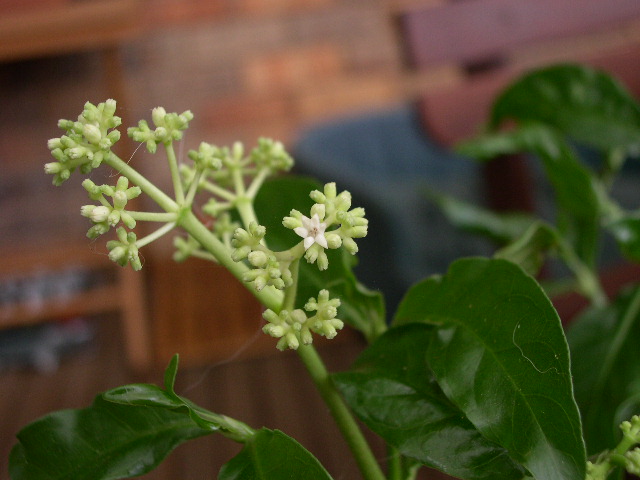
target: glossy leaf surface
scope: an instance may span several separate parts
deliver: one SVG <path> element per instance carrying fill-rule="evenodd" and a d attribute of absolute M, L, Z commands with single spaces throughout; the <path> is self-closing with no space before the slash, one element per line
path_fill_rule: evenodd
<path fill-rule="evenodd" d="M 521 479 L 524 475 L 524 470 L 510 458 L 505 449 L 483 437 L 459 409 L 448 400 L 435 382 L 426 360 L 427 348 L 433 331 L 433 327 L 423 324 L 411 324 L 391 329 L 360 355 L 351 370 L 333 375 L 333 379 L 350 406 L 363 422 L 403 454 L 456 477 L 467 479 Z"/>
<path fill-rule="evenodd" d="M 165 390 L 150 384 L 134 384 L 117 387 L 102 394 L 103 398 L 108 401 L 125 405 L 155 407 L 165 408 L 183 412 L 189 415 L 194 422 L 204 429 L 218 432 L 236 441 L 244 442 L 254 434 L 253 430 L 245 424 L 232 418 L 206 410 L 187 399 L 176 394 L 174 390 L 174 385 L 178 367 L 178 355 L 174 355 L 167 368 L 164 375 Z"/>
<path fill-rule="evenodd" d="M 637 346 L 640 336 L 640 290 L 636 288 L 633 292 L 628 292 L 620 296 L 613 304 L 603 308 L 593 308 L 588 310 L 572 323 L 567 333 L 571 351 L 576 399 L 583 415 L 584 433 L 589 453 L 593 454 L 612 447 L 619 441 L 619 423 L 640 412 L 640 351 Z"/>
<path fill-rule="evenodd" d="M 494 128 L 506 119 L 512 119 L 522 122 L 534 121 L 555 127 L 579 142 L 606 151 L 610 149 L 624 148 L 628 150 L 640 146 L 640 109 L 637 103 L 621 84 L 605 73 L 588 67 L 575 65 L 558 65 L 535 71 L 519 79 L 499 96 L 494 105 L 491 118 L 491 124 Z"/>
<path fill-rule="evenodd" d="M 515 265 L 505 260 L 461 259 L 452 265 L 446 276 L 428 279 L 412 287 L 400 306 L 393 324 L 399 325 L 414 322 L 424 322 L 435 326 L 435 331 L 427 351 L 427 361 L 445 394 L 486 438 L 504 447 L 512 458 L 525 466 L 534 477 L 541 480 L 582 480 L 585 475 L 585 453 L 578 410 L 573 397 L 568 349 L 559 319 L 550 302 L 536 282 Z"/>
<path fill-rule="evenodd" d="M 319 291 L 324 288 L 328 289 L 333 297 L 339 297 L 342 303 L 338 317 L 364 334 L 370 341 L 386 329 L 386 316 L 384 302 L 381 294 L 367 288 L 357 280 L 352 270 L 357 259 L 342 249 L 326 251 L 329 261 L 329 268 L 321 272 L 315 264 L 308 264 L 303 258 L 300 262 L 300 274 L 296 304 L 301 309 L 310 297 L 317 297 Z M 287 249 L 301 241 L 300 237 L 282 225 L 282 219 L 290 214 L 291 209 L 296 209 L 308 216 L 310 209 L 314 202 L 309 198 L 309 193 L 314 190 L 322 190 L 322 186 L 315 181 L 303 177 L 287 176 L 265 182 L 260 191 L 256 200 L 256 213 L 261 224 L 267 228 L 266 240 L 270 248 L 277 250 Z M 357 206 L 356 198 L 353 206 Z"/>
<path fill-rule="evenodd" d="M 83 409 L 57 411 L 30 424 L 18 433 L 19 443 L 12 449 L 10 461 L 10 473 L 12 480 L 107 480 L 133 477 L 149 472 L 159 464 L 171 450 L 184 441 L 211 433 L 211 429 L 200 426 L 186 413 L 161 407 L 147 407 L 124 405 L 107 401 L 99 395 L 90 407 Z"/>
<path fill-rule="evenodd" d="M 316 480 L 331 480 L 330 476 L 314 456 L 292 438 L 279 431 L 260 429 L 251 440 L 246 443 L 242 451 L 221 468 L 218 480 L 288 480 L 293 479 Z"/>

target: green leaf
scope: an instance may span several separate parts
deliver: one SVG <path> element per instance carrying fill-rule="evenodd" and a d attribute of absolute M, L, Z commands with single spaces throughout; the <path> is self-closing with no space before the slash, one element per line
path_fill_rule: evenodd
<path fill-rule="evenodd" d="M 338 317 L 353 327 L 361 331 L 370 342 L 386 329 L 386 314 L 383 297 L 380 292 L 370 290 L 358 281 L 353 272 L 356 258 L 349 254 L 343 249 L 326 251 L 329 261 L 329 268 L 321 272 L 315 264 L 308 264 L 303 258 L 300 262 L 299 279 L 296 306 L 301 309 L 310 297 L 316 297 L 322 288 L 329 290 L 332 297 L 339 297 L 342 303 L 339 309 Z M 255 200 L 255 210 L 261 224 L 267 228 L 266 240 L 270 248 L 278 251 L 290 248 L 301 240 L 292 230 L 285 228 L 282 224 L 283 219 L 294 208 L 307 215 L 314 202 L 309 197 L 310 192 L 322 188 L 321 184 L 307 178 L 289 175 L 265 182 Z"/>
<path fill-rule="evenodd" d="M 415 459 L 424 464 L 460 478 L 480 480 L 501 479 L 523 479 L 524 471 L 508 455 L 505 449 L 483 437 L 459 409 L 446 398 L 436 383 L 426 361 L 426 351 L 434 328 L 424 324 L 410 324 L 390 329 L 362 353 L 349 371 L 332 375 L 333 380 L 357 416 L 368 426 L 402 454 Z"/>
<path fill-rule="evenodd" d="M 480 159 L 490 159 L 500 155 L 526 152 L 530 152 L 539 156 L 543 163 L 546 174 L 555 191 L 558 213 L 558 229 L 566 237 L 580 258 L 588 265 L 594 265 L 597 246 L 600 208 L 594 177 L 587 168 L 580 164 L 573 151 L 562 137 L 553 128 L 533 123 L 524 125 L 515 130 L 504 133 L 487 134 L 460 145 L 460 152 Z"/>
<path fill-rule="evenodd" d="M 187 414 L 166 408 L 123 405 L 107 401 L 100 394 L 91 406 L 84 409 L 57 411 L 33 422 L 18 433 L 18 442 L 11 451 L 9 471 L 12 480 L 107 480 L 134 477 L 151 471 L 178 445 L 187 440 L 211 433 L 211 429 L 202 427 Z"/>
<path fill-rule="evenodd" d="M 451 266 L 446 276 L 430 278 L 412 287 L 400 306 L 393 324 L 400 325 L 412 322 L 424 322 L 437 327 L 427 350 L 427 360 L 443 392 L 466 416 L 486 438 L 506 448 L 512 458 L 522 464 L 536 478 L 542 480 L 582 480 L 585 476 L 585 453 L 578 410 L 573 397 L 568 349 L 558 315 L 538 284 L 515 265 L 504 260 L 471 258 L 459 260 Z"/>
<path fill-rule="evenodd" d="M 612 233 L 624 255 L 631 260 L 636 262 L 640 262 L 640 218 L 632 215 L 627 215 L 620 219 L 607 225 L 606 228 Z"/>
<path fill-rule="evenodd" d="M 458 199 L 449 195 L 433 192 L 427 192 L 428 197 L 436 203 L 453 226 L 473 233 L 482 235 L 500 243 L 505 243 L 513 241 L 527 230 L 535 220 L 532 216 L 519 213 L 498 213 Z"/>
<path fill-rule="evenodd" d="M 187 413 L 193 421 L 203 428 L 216 431 L 238 442 L 244 442 L 256 433 L 244 423 L 227 416 L 211 412 L 176 394 L 174 390 L 174 386 L 178 368 L 179 357 L 177 353 L 172 358 L 164 374 L 165 390 L 150 384 L 134 384 L 117 387 L 102 394 L 103 398 L 108 401 L 124 405 L 167 408 Z"/>
<path fill-rule="evenodd" d="M 504 91 L 497 99 L 493 107 L 490 124 L 494 128 L 506 120 L 511 119 L 520 122 L 534 121 L 552 126 L 573 138 L 580 143 L 593 146 L 602 151 L 623 148 L 628 151 L 640 147 L 640 106 L 622 85 L 606 73 L 584 66 L 564 64 L 538 70 L 522 77 Z"/>
<path fill-rule="evenodd" d="M 102 395 L 105 400 L 123 405 L 159 408 L 164 408 L 176 411 L 189 416 L 200 427 L 211 432 L 218 432 L 236 441 L 244 442 L 256 432 L 245 424 L 227 416 L 211 412 L 195 404 L 189 400 L 150 384 L 132 384 L 109 390 Z"/>
<path fill-rule="evenodd" d="M 636 288 L 632 291 L 623 293 L 611 305 L 601 308 L 591 308 L 571 323 L 567 336 L 570 346 L 576 398 L 582 412 L 585 438 L 589 453 L 593 454 L 614 447 L 620 436 L 618 427 L 619 423 L 634 414 L 639 414 L 640 380 L 640 352 L 637 345 L 637 340 L 640 336 L 640 288 Z"/>
<path fill-rule="evenodd" d="M 331 480 L 330 476 L 316 458 L 296 441 L 283 433 L 263 428 L 248 442 L 239 454 L 222 467 L 218 476 L 218 480 L 286 480 L 293 479 L 316 480 Z"/>

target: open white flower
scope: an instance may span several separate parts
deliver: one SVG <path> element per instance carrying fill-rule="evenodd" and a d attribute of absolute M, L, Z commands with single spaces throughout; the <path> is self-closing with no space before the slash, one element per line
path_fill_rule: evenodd
<path fill-rule="evenodd" d="M 311 218 L 302 215 L 300 219 L 302 223 L 302 226 L 295 228 L 294 231 L 297 235 L 301 236 L 304 240 L 304 244 L 305 250 L 309 249 L 315 242 L 324 248 L 328 248 L 327 241 L 324 234 L 327 227 L 326 223 L 320 221 L 318 214 L 314 214 Z"/>

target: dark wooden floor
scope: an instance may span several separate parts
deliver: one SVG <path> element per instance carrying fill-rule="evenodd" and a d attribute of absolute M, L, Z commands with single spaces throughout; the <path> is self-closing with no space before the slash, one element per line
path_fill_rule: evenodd
<path fill-rule="evenodd" d="M 336 480 L 360 479 L 353 461 L 345 453 L 345 446 L 295 354 L 281 353 L 274 349 L 273 355 L 200 368 L 187 369 L 179 372 L 177 384 L 178 391 L 206 408 L 238 418 L 255 427 L 264 426 L 280 429 L 294 437 L 317 456 Z M 55 373 L 45 375 L 26 370 L 13 370 L 0 373 L 0 478 L 7 478 L 7 459 L 17 431 L 30 421 L 55 409 L 84 407 L 91 402 L 96 393 L 122 384 L 140 381 L 162 383 L 161 369 L 143 376 L 133 375 L 126 367 L 118 322 L 108 318 L 95 321 L 97 334 L 93 346 L 65 359 Z M 239 446 L 221 436 L 209 436 L 178 447 L 159 469 L 141 478 L 158 480 L 171 479 L 215 479 L 220 467 L 239 450 Z M 321 348 L 321 352 L 329 368 L 334 371 L 347 366 L 355 357 L 360 348 L 356 340 L 333 342 Z M 384 456 L 382 449 L 378 449 L 377 454 Z"/>

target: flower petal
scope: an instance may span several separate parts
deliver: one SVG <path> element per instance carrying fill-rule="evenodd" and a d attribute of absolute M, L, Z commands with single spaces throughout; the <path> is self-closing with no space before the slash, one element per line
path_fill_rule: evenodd
<path fill-rule="evenodd" d="M 328 247 L 327 241 L 323 233 L 320 232 L 315 236 L 314 241 L 324 248 L 327 249 Z"/>
<path fill-rule="evenodd" d="M 305 238 L 307 237 L 309 233 L 308 229 L 303 226 L 299 227 L 297 227 L 292 230 L 298 235 L 303 238 Z"/>
<path fill-rule="evenodd" d="M 308 237 L 304 238 L 304 246 L 305 250 L 307 250 L 315 243 L 315 239 L 313 237 L 307 236 Z"/>

